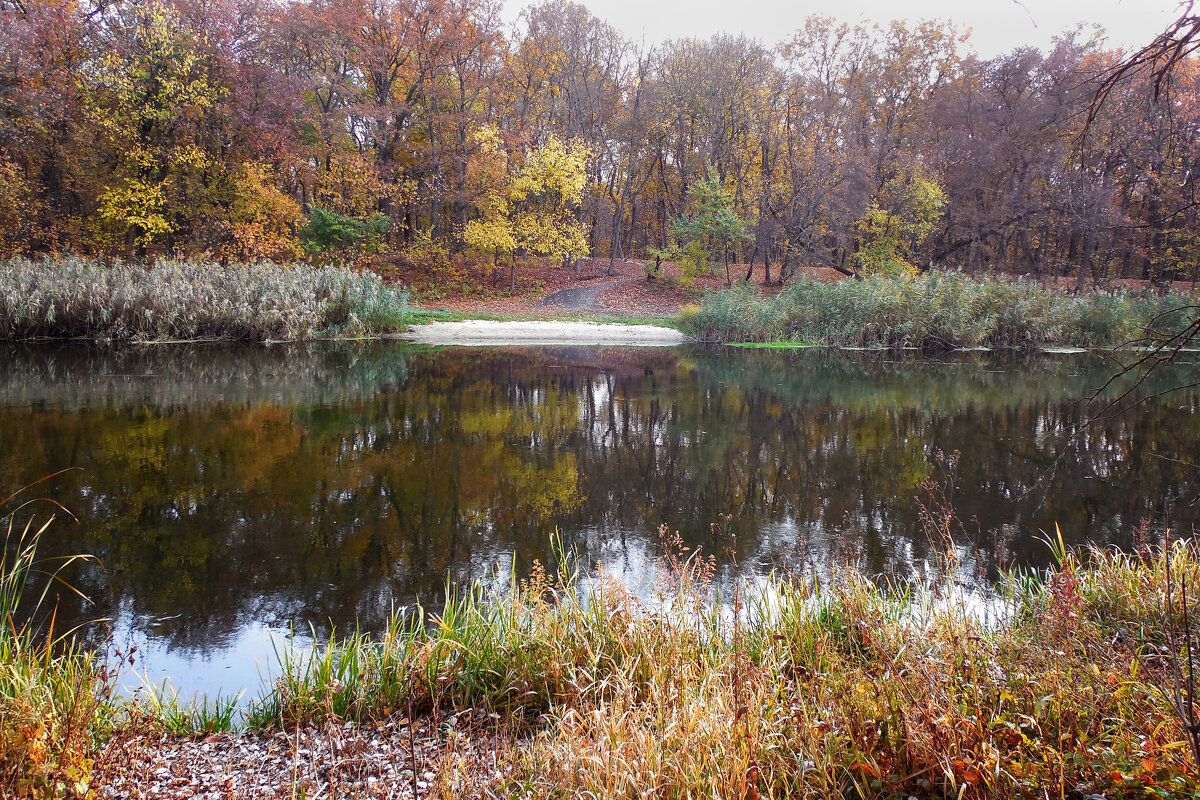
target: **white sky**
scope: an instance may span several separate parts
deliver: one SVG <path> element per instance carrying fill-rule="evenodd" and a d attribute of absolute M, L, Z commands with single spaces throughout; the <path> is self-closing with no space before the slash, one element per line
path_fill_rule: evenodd
<path fill-rule="evenodd" d="M 1053 36 L 1079 23 L 1102 25 L 1108 33 L 1108 46 L 1126 47 L 1143 45 L 1181 13 L 1179 0 L 1026 0 L 1020 3 L 1010 0 L 841 0 L 575 0 L 583 3 L 597 17 L 605 20 L 635 41 L 643 37 L 649 43 L 690 36 L 704 39 L 718 32 L 745 33 L 770 45 L 787 37 L 810 15 L 832 16 L 848 22 L 864 21 L 885 23 L 894 18 L 921 19 L 951 19 L 962 28 L 972 28 L 971 47 L 985 58 L 1026 44 L 1046 49 Z M 512 22 L 529 2 L 525 0 L 505 0 L 504 18 Z"/>

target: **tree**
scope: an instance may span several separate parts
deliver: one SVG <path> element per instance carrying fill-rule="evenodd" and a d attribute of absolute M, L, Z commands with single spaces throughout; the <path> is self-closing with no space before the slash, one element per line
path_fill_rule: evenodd
<path fill-rule="evenodd" d="M 1107 71 L 1092 97 L 1088 112 L 1085 132 L 1096 119 L 1102 107 L 1114 91 L 1131 77 L 1149 75 L 1152 85 L 1152 100 L 1157 101 L 1168 86 L 1170 77 L 1177 67 L 1186 64 L 1190 55 L 1200 48 L 1200 15 L 1194 14 L 1195 0 L 1186 0 L 1181 6 L 1182 12 L 1180 16 L 1146 45 L 1125 57 Z"/>
<path fill-rule="evenodd" d="M 946 194 L 936 182 L 915 171 L 905 176 L 892 179 L 872 202 L 867 212 L 859 222 L 860 246 L 854 257 L 857 264 L 868 274 L 896 276 L 901 274 L 914 275 L 919 271 L 909 260 L 934 230 L 946 203 Z"/>
<path fill-rule="evenodd" d="M 463 233 L 465 242 L 475 250 L 492 254 L 497 261 L 504 254 L 510 255 L 510 290 L 515 292 L 515 259 L 518 254 L 560 255 L 565 263 L 587 250 L 586 232 L 573 213 L 581 201 L 586 181 L 587 148 L 580 142 L 564 143 L 551 133 L 541 146 L 530 151 L 518 166 L 511 168 L 511 160 L 502 147 L 499 129 L 488 126 L 478 130 L 479 162 L 474 174 L 481 185 L 480 218 L 468 222 Z"/>
<path fill-rule="evenodd" d="M 704 180 L 694 185 L 689 195 L 693 214 L 675 220 L 672 230 L 676 237 L 685 241 L 685 265 L 694 269 L 709 263 L 715 250 L 725 268 L 727 284 L 732 283 L 729 271 L 729 260 L 733 249 L 751 239 L 746 221 L 738 216 L 734 207 L 733 194 L 725 187 L 715 168 L 708 166 Z M 689 280 L 695 273 L 685 273 L 685 277 Z"/>
<path fill-rule="evenodd" d="M 385 215 L 377 213 L 364 220 L 354 218 L 313 206 L 307 226 L 300 232 L 300 239 L 307 254 L 316 261 L 332 260 L 342 263 L 353 256 L 368 255 L 378 252 L 387 229 L 388 219 Z"/>
<path fill-rule="evenodd" d="M 90 101 L 97 125 L 107 138 L 114 161 L 108 185 L 99 195 L 96 223 L 98 237 L 130 251 L 144 251 L 149 245 L 166 241 L 179 230 L 187 211 L 194 207 L 213 164 L 204 135 L 202 117 L 214 107 L 222 90 L 212 82 L 198 37 L 186 28 L 176 10 L 154 0 L 136 7 L 129 18 L 121 20 L 119 44 L 98 59 L 95 91 Z"/>

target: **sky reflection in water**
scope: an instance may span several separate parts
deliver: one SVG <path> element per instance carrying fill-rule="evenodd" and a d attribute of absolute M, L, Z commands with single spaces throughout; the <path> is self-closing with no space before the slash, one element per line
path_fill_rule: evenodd
<path fill-rule="evenodd" d="M 937 482 L 962 521 L 955 538 L 969 578 L 984 586 L 1006 565 L 1044 565 L 1049 553 L 1037 537 L 1058 523 L 1066 540 L 1130 546 L 1140 520 L 1187 535 L 1200 517 L 1200 495 L 1198 395 L 1182 391 L 1084 426 L 1092 409 L 1076 401 L 1103 383 L 1113 366 L 1099 357 L 956 354 L 936 359 L 822 351 L 765 352 L 687 347 L 672 349 L 571 348 L 422 350 L 395 342 L 265 348 L 163 347 L 114 351 L 75 346 L 5 346 L 0 361 L 0 495 L 64 468 L 74 468 L 37 488 L 78 515 L 79 523 L 57 520 L 43 555 L 90 551 L 103 561 L 71 577 L 97 604 L 87 609 L 63 594 L 60 618 L 110 617 L 116 647 L 138 644 L 142 664 L 155 679 L 168 674 L 183 692 L 254 690 L 288 631 L 379 630 L 392 608 L 420 603 L 436 611 L 446 584 L 524 576 L 533 560 L 553 561 L 549 543 L 555 528 L 584 565 L 601 564 L 643 593 L 652 591 L 662 523 L 718 558 L 718 584 L 775 571 L 810 572 L 843 563 L 903 578 L 936 551 L 921 523 L 922 506 L 938 511 L 927 481 Z M 1196 365 L 1180 365 L 1155 373 L 1143 389 L 1148 394 L 1196 380 Z"/>

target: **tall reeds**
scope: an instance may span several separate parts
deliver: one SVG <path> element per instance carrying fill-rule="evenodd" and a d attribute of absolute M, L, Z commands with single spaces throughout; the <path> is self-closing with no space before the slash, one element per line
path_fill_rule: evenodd
<path fill-rule="evenodd" d="M 73 257 L 52 260 L 15 259 L 0 265 L 0 339 L 77 338 L 117 341 L 140 340 L 291 340 L 336 335 L 359 335 L 401 330 L 406 326 L 407 294 L 403 289 L 387 285 L 376 273 L 302 265 L 283 267 L 268 263 L 245 265 L 160 261 L 151 267 L 120 263 L 109 265 Z"/>
<path fill-rule="evenodd" d="M 1181 328 L 1198 315 L 1195 297 L 1177 294 L 1159 295 L 1147 292 L 1128 292 L 1071 294 L 1027 280 L 996 276 L 974 278 L 955 272 L 932 271 L 915 277 L 876 277 L 832 283 L 809 280 L 794 282 L 773 298 L 759 299 L 749 285 L 706 296 L 700 308 L 681 317 L 680 329 L 701 339 L 720 342 L 794 341 L 833 346 L 942 349 L 952 347 L 996 347 L 1031 349 L 1046 346 L 1112 347 L 1143 337 L 1152 323 L 1160 330 Z"/>

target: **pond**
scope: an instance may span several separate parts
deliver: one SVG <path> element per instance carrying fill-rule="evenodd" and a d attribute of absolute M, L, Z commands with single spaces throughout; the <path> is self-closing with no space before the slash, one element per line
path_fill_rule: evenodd
<path fill-rule="evenodd" d="M 1114 362 L 1094 355 L 1018 356 L 959 352 L 938 358 L 817 350 L 780 352 L 687 346 L 675 348 L 422 349 L 396 341 L 273 347 L 165 346 L 112 350 L 73 345 L 4 346 L 0 355 L 0 496 L 64 469 L 19 497 L 50 497 L 76 516 L 76 523 L 45 501 L 22 509 L 21 515 L 58 513 L 42 555 L 88 552 L 101 559 L 68 576 L 94 604 L 60 591 L 59 625 L 104 617 L 116 648 L 138 647 L 137 660 L 153 681 L 166 675 L 185 692 L 255 690 L 289 633 L 379 630 L 393 608 L 419 603 L 436 612 L 446 586 L 526 576 L 535 559 L 550 564 L 554 531 L 585 565 L 600 565 L 641 591 L 655 582 L 661 524 L 717 558 L 719 583 L 776 571 L 802 573 L 842 564 L 903 577 L 938 550 L 921 517 L 953 507 L 955 547 L 967 580 L 984 587 L 1009 565 L 1045 565 L 1050 553 L 1040 538 L 1058 524 L 1068 545 L 1089 541 L 1128 547 L 1143 537 L 1191 533 L 1200 516 L 1200 395 L 1195 388 L 1159 394 L 1200 377 L 1195 362 L 1161 368 L 1134 392 L 1151 400 L 1096 416 L 1105 403 L 1080 402 L 1113 374 Z"/>

